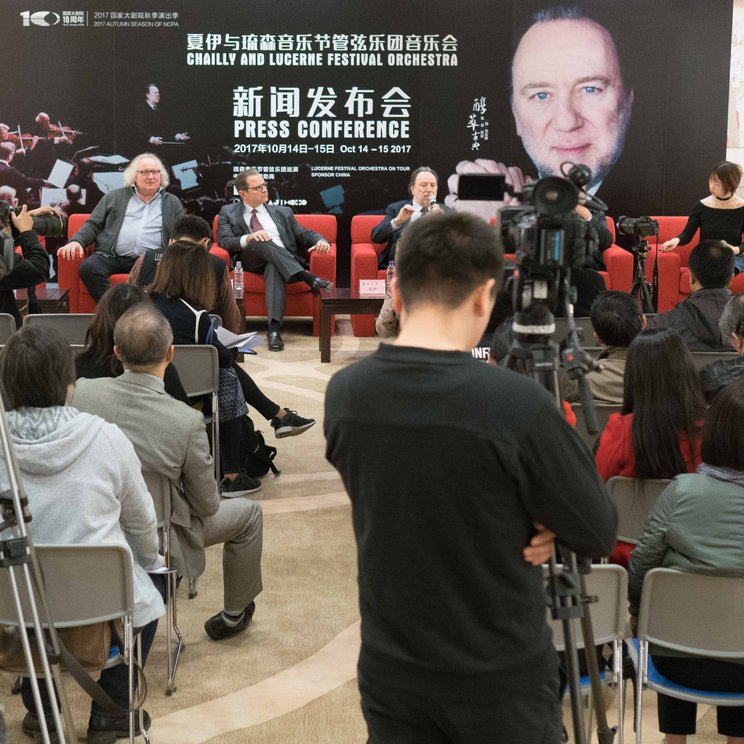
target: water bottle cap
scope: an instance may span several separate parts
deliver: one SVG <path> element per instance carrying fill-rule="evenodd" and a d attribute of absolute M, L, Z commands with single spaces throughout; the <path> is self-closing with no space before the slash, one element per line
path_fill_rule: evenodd
<path fill-rule="evenodd" d="M 237 269 L 240 268 L 242 269 L 242 266 L 241 261 L 237 261 L 236 264 L 235 268 Z"/>

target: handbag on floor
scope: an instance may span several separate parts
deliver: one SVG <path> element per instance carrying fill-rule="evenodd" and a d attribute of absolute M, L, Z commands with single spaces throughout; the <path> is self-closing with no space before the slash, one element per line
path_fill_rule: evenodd
<path fill-rule="evenodd" d="M 277 453 L 276 447 L 267 445 L 261 432 L 256 430 L 250 417 L 246 415 L 242 417 L 240 445 L 240 457 L 243 464 L 242 469 L 251 477 L 256 478 L 267 474 L 270 469 L 276 477 L 281 472 L 274 463 L 274 459 Z"/>

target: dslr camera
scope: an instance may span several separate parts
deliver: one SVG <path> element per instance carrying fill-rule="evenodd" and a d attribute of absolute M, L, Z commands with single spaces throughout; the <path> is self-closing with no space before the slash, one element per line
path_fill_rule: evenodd
<path fill-rule="evenodd" d="M 51 237 L 63 237 L 66 233 L 66 219 L 54 214 L 44 214 L 42 215 L 33 215 L 33 230 L 38 236 Z M 0 200 L 0 227 L 7 227 L 11 230 L 14 240 L 17 241 L 19 236 L 18 232 L 11 218 L 12 214 L 20 214 L 22 207 L 14 207 L 10 202 L 4 200 Z"/>

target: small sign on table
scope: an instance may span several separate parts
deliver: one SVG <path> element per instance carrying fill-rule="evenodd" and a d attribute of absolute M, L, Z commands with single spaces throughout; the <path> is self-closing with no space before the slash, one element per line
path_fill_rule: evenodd
<path fill-rule="evenodd" d="M 386 294 L 386 283 L 385 279 L 371 280 L 360 279 L 359 282 L 359 295 L 368 296 L 381 296 Z"/>

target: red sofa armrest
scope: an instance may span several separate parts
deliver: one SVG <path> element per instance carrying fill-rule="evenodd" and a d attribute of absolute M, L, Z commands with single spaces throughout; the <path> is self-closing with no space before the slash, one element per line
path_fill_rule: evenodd
<path fill-rule="evenodd" d="M 633 278 L 633 254 L 616 245 L 612 245 L 603 252 L 603 260 L 611 277 L 612 289 L 627 292 L 631 289 Z"/>
<path fill-rule="evenodd" d="M 310 258 L 310 271 L 317 276 L 336 282 L 336 244 L 331 242 L 331 248 L 329 252 L 320 254 L 316 251 L 312 252 Z"/>

